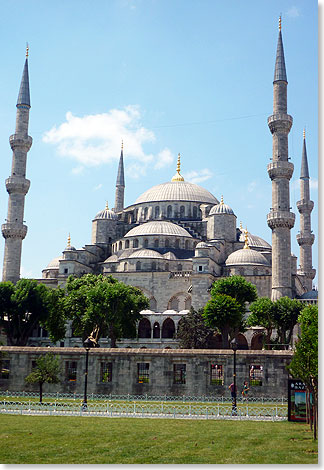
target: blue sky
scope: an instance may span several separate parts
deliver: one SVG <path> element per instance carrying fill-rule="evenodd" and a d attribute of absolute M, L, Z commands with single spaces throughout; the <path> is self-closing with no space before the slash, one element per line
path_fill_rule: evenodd
<path fill-rule="evenodd" d="M 292 233 L 292 252 L 299 256 L 296 235 L 299 229 L 299 215 L 295 205 L 298 199 L 303 129 L 305 125 L 311 184 L 311 198 L 316 203 L 312 216 L 312 227 L 316 237 L 313 252 L 313 265 L 318 270 L 318 127 L 317 2 L 313 0 L 148 0 L 40 1 L 2 0 L 1 15 L 0 134 L 0 220 L 6 219 L 8 198 L 4 183 L 11 170 L 11 154 L 8 139 L 15 129 L 15 108 L 24 61 L 26 40 L 30 46 L 29 65 L 31 97 L 30 129 L 33 145 L 28 155 L 27 174 L 32 184 L 26 198 L 25 219 L 29 229 L 23 244 L 22 276 L 41 278 L 41 270 L 66 247 L 69 232 L 73 246 L 80 248 L 91 241 L 91 221 L 107 201 L 113 207 L 120 145 L 123 138 L 126 178 L 125 202 L 128 206 L 145 190 L 156 184 L 169 181 L 175 172 L 177 153 L 181 153 L 181 172 L 186 179 L 203 186 L 232 207 L 237 217 L 249 231 L 271 242 L 271 232 L 266 223 L 266 216 L 271 205 L 271 184 L 266 168 L 272 153 L 272 138 L 267 125 L 267 117 L 272 114 L 272 86 L 278 30 L 278 16 L 282 14 L 282 30 L 288 80 L 288 111 L 295 121 L 289 136 L 289 151 L 295 170 L 291 183 L 291 206 L 296 215 L 296 223 Z M 1 236 L 0 251 L 3 260 L 4 240 Z"/>

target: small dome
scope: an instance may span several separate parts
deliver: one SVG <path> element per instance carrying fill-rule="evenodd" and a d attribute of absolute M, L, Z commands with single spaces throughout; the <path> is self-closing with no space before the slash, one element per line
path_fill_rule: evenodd
<path fill-rule="evenodd" d="M 129 257 L 129 259 L 138 258 L 148 258 L 153 259 L 151 258 L 158 259 L 164 259 L 162 255 L 156 251 L 155 250 L 145 249 L 141 249 L 132 253 Z"/>
<path fill-rule="evenodd" d="M 76 251 L 76 248 L 73 246 L 71 246 L 71 240 L 70 233 L 68 237 L 68 242 L 67 247 L 63 250 L 66 251 Z"/>
<path fill-rule="evenodd" d="M 246 249 L 245 248 L 235 251 L 229 255 L 226 261 L 226 266 L 243 265 L 262 265 L 269 266 L 269 264 L 265 257 L 259 252 L 255 250 L 251 249 Z"/>
<path fill-rule="evenodd" d="M 223 199 L 223 195 L 221 198 L 221 202 L 218 204 L 212 207 L 212 208 L 209 213 L 209 215 L 222 214 L 234 215 L 234 213 L 231 207 L 224 203 Z"/>
<path fill-rule="evenodd" d="M 132 229 L 127 233 L 126 233 L 125 237 L 141 236 L 152 235 L 170 235 L 184 237 L 188 237 L 193 238 L 185 229 L 180 226 L 170 222 L 164 221 L 152 221 L 140 225 Z"/>
<path fill-rule="evenodd" d="M 199 242 L 196 246 L 195 248 L 197 249 L 198 248 L 210 248 L 210 245 L 208 243 L 201 241 L 203 242 Z"/>
<path fill-rule="evenodd" d="M 312 290 L 307 292 L 300 296 L 300 299 L 307 299 L 311 300 L 318 299 L 318 291 L 314 289 Z"/>
<path fill-rule="evenodd" d="M 50 261 L 50 262 L 45 269 L 59 269 L 59 264 L 60 260 L 63 260 L 63 256 L 58 256 Z"/>
<path fill-rule="evenodd" d="M 168 252 L 164 254 L 163 257 L 164 259 L 173 260 L 177 260 L 178 258 L 173 254 L 175 253 L 169 252 Z"/>
<path fill-rule="evenodd" d="M 105 209 L 97 213 L 94 219 L 95 220 L 101 219 L 116 220 L 118 219 L 118 217 L 113 211 L 108 208 L 108 204 L 107 202 Z"/>
<path fill-rule="evenodd" d="M 105 264 L 107 262 L 118 262 L 119 259 L 117 255 L 115 254 L 112 255 L 105 260 Z"/>

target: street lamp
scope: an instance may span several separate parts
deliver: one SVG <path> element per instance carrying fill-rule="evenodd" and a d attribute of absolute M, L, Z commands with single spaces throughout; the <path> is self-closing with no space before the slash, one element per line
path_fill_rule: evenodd
<path fill-rule="evenodd" d="M 234 359 L 233 378 L 234 390 L 233 395 L 232 406 L 232 410 L 235 414 L 237 412 L 236 391 L 236 352 L 238 348 L 238 345 L 236 340 L 235 338 L 231 341 L 231 345 L 234 355 Z"/>
<path fill-rule="evenodd" d="M 84 394 L 84 399 L 82 407 L 82 410 L 85 411 L 87 410 L 87 385 L 88 371 L 88 367 L 89 349 L 93 347 L 93 343 L 89 337 L 83 342 L 84 347 L 86 351 L 86 366 L 85 375 Z"/>

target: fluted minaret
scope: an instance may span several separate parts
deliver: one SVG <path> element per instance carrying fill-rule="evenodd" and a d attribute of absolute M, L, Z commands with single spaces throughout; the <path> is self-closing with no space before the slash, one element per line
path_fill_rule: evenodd
<path fill-rule="evenodd" d="M 124 195 L 125 185 L 124 174 L 123 153 L 123 142 L 122 142 L 120 159 L 119 162 L 118 172 L 117 177 L 116 184 L 115 201 L 115 205 L 114 210 L 117 214 L 117 212 L 121 212 L 124 208 Z"/>
<path fill-rule="evenodd" d="M 268 164 L 267 168 L 269 176 L 272 181 L 272 206 L 270 212 L 267 216 L 267 222 L 272 231 L 272 300 L 276 300 L 283 296 L 292 296 L 291 256 L 291 235 L 290 230 L 294 227 L 295 216 L 290 210 L 290 197 L 289 182 L 292 176 L 294 168 L 293 164 L 288 161 L 288 137 L 293 121 L 292 117 L 287 114 L 287 80 L 281 29 L 281 17 L 279 20 L 279 32 L 273 85 L 274 93 L 273 115 L 268 118 L 268 125 L 273 137 L 272 163 Z"/>
<path fill-rule="evenodd" d="M 306 291 L 312 290 L 312 282 L 315 276 L 316 272 L 312 265 L 312 247 L 315 237 L 311 229 L 311 213 L 314 206 L 314 202 L 310 200 L 309 175 L 306 145 L 306 141 L 305 131 L 304 130 L 303 137 L 302 161 L 301 165 L 300 184 L 301 199 L 297 203 L 297 207 L 300 214 L 300 231 L 297 235 L 297 241 L 300 247 L 300 268 L 297 273 L 303 276 L 303 283 Z"/>
<path fill-rule="evenodd" d="M 24 220 L 24 209 L 25 197 L 29 189 L 30 181 L 25 178 L 26 172 L 26 167 L 27 153 L 30 149 L 32 144 L 32 139 L 28 134 L 30 102 L 28 64 L 28 47 L 27 47 L 25 63 L 20 88 L 17 102 L 16 125 L 15 134 L 11 135 L 9 140 L 12 151 L 13 150 L 11 175 L 5 182 L 7 191 L 9 194 L 8 211 L 6 223 L 2 225 L 2 233 L 5 240 L 5 244 L 3 270 L 3 281 L 11 281 L 15 283 L 19 280 L 20 276 L 22 241 L 25 237 L 27 232 L 27 226 L 23 224 Z"/>

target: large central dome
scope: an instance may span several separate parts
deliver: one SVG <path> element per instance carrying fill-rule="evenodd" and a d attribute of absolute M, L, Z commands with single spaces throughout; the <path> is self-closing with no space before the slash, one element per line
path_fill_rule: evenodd
<path fill-rule="evenodd" d="M 184 181 L 171 181 L 157 185 L 144 192 L 141 196 L 139 196 L 135 202 L 135 204 L 165 201 L 185 201 L 203 203 L 212 204 L 214 205 L 220 202 L 207 190 L 195 184 Z"/>

